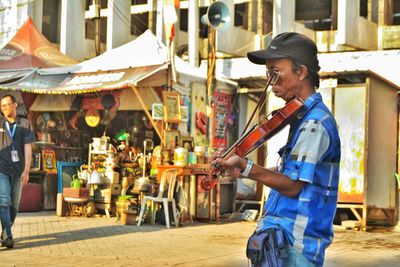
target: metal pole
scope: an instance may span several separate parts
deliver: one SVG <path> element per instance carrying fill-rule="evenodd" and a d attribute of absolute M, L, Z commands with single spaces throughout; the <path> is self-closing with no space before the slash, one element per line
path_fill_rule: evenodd
<path fill-rule="evenodd" d="M 95 16 L 94 20 L 95 24 L 95 39 L 94 37 L 95 43 L 95 50 L 96 56 L 100 55 L 101 53 L 100 42 L 101 44 L 100 35 L 100 20 L 101 18 L 100 13 L 101 9 L 100 2 L 99 0 L 95 0 L 94 2 Z"/>
<path fill-rule="evenodd" d="M 164 30 L 163 15 L 163 0 L 157 0 L 156 13 L 156 35 L 157 39 L 162 43 L 165 35 L 163 34 Z"/>
<path fill-rule="evenodd" d="M 198 43 L 199 37 L 199 5 L 198 0 L 189 0 L 188 15 L 188 49 L 189 61 L 190 65 L 198 67 L 199 65 L 199 47 Z"/>

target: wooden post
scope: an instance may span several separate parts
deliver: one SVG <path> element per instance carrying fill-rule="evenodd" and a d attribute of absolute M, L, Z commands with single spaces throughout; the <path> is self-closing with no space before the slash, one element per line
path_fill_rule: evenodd
<path fill-rule="evenodd" d="M 148 110 L 136 87 L 135 86 L 131 84 L 130 86 L 137 97 L 140 104 L 145 112 L 145 113 L 153 126 L 155 130 L 161 141 L 162 146 L 164 146 L 165 142 L 163 135 L 160 132 L 157 126 L 157 125 L 152 118 L 152 117 Z"/>
<path fill-rule="evenodd" d="M 213 140 L 214 136 L 213 131 L 213 118 L 214 114 L 213 110 L 214 102 L 215 76 L 216 62 L 215 41 L 216 31 L 213 27 L 209 26 L 208 41 L 208 47 L 207 70 L 207 96 L 206 100 L 207 110 L 207 130 L 206 139 L 207 141 L 206 146 L 208 149 L 213 149 Z"/>

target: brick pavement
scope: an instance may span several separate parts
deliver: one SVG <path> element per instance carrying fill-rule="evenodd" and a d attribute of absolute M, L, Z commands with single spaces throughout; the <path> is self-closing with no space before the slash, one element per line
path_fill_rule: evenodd
<path fill-rule="evenodd" d="M 252 233 L 256 223 L 244 222 L 228 222 L 219 224 L 193 223 L 186 223 L 183 227 L 167 229 L 161 225 L 152 226 L 145 223 L 142 227 L 120 225 L 115 218 L 96 217 L 92 218 L 74 218 L 56 217 L 54 212 L 42 212 L 38 213 L 21 213 L 17 219 L 14 232 L 17 243 L 15 249 L 9 250 L 0 247 L 0 266 L 195 266 L 248 266 L 245 256 L 245 248 L 248 236 Z M 372 232 L 361 232 L 350 230 L 344 230 L 336 227 L 334 243 L 327 251 L 327 258 L 325 266 L 349 266 L 353 267 L 362 266 L 400 266 L 400 230 L 396 228 L 392 229 L 378 229 Z"/>

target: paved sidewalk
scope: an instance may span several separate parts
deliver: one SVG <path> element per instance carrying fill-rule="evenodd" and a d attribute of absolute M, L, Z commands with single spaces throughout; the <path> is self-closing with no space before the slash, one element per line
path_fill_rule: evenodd
<path fill-rule="evenodd" d="M 245 256 L 245 248 L 248 237 L 255 228 L 255 223 L 245 222 L 230 222 L 218 224 L 194 223 L 186 223 L 183 227 L 167 229 L 161 225 L 152 226 L 145 223 L 142 227 L 120 225 L 115 218 L 96 217 L 92 218 L 74 218 L 56 217 L 54 212 L 41 212 L 39 213 L 21 213 L 17 219 L 14 232 L 17 243 L 14 249 L 0 248 L 0 266 L 234 266 L 248 266 L 247 260 Z M 371 232 L 361 232 L 337 228 L 334 242 L 327 252 L 326 266 L 330 267 L 335 266 L 399 266 L 400 258 L 400 231 L 395 228 L 391 230 L 382 229 Z"/>

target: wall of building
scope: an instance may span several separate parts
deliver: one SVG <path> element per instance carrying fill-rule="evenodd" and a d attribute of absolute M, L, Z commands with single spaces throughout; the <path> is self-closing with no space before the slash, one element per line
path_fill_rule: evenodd
<path fill-rule="evenodd" d="M 232 27 L 226 32 L 220 32 L 221 37 L 217 48 L 221 52 L 236 57 L 244 56 L 247 50 L 261 48 L 267 45 L 272 36 L 284 31 L 297 31 L 305 33 L 316 41 L 321 52 L 330 52 L 356 50 L 400 49 L 400 42 L 398 36 L 400 32 L 400 0 L 372 1 L 353 1 L 345 0 L 317 1 L 318 8 L 313 0 L 301 1 L 294 0 L 236 1 L 224 0 L 232 14 Z M 37 25 L 50 41 L 60 46 L 62 51 L 79 60 L 83 60 L 96 55 L 93 40 L 95 15 L 93 7 L 94 0 L 79 1 L 57 0 L 21 1 L 11 0 L 1 6 L 0 13 L 0 44 L 4 44 L 8 39 L 12 37 L 28 16 L 31 16 Z M 158 1 L 137 1 L 131 6 L 130 1 L 120 0 L 109 1 L 105 0 L 99 1 L 100 9 L 100 26 L 101 52 L 128 42 L 149 28 L 162 38 L 162 30 L 156 28 L 163 25 L 158 8 L 163 5 L 157 5 Z M 176 49 L 188 44 L 188 10 L 190 1 L 180 1 L 180 5 L 177 11 L 178 19 L 175 44 Z M 201 56 L 205 57 L 207 30 L 206 26 L 199 22 L 199 48 Z M 207 11 L 210 1 L 199 1 L 199 20 Z M 239 43 L 235 47 L 231 41 L 225 42 L 227 35 L 231 36 L 231 40 L 245 40 L 246 45 Z"/>

